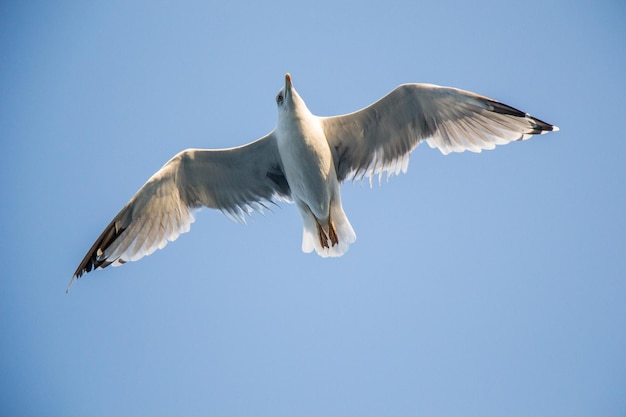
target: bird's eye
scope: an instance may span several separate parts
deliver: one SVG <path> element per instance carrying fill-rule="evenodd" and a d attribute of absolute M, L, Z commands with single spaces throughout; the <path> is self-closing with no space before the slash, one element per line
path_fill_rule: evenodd
<path fill-rule="evenodd" d="M 278 104 L 282 104 L 283 100 L 283 95 L 280 93 L 279 93 L 276 98 L 277 105 Z"/>

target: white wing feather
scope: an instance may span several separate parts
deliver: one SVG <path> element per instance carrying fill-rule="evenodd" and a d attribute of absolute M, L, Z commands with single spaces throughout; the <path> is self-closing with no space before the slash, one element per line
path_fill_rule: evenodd
<path fill-rule="evenodd" d="M 190 149 L 177 154 L 147 181 L 106 228 L 88 252 L 76 271 L 70 284 L 84 273 L 99 267 L 117 266 L 130 261 L 135 261 L 162 248 L 168 243 L 189 230 L 194 217 L 190 209 L 202 206 L 219 209 L 232 219 L 245 222 L 245 216 L 256 210 L 260 211 L 275 200 L 289 200 L 290 190 L 284 175 L 277 148 L 275 137 L 271 133 L 255 142 L 240 147 L 221 150 L 206 150 Z"/>
<path fill-rule="evenodd" d="M 424 140 L 433 148 L 437 148 L 444 154 L 467 151 L 478 152 L 517 140 L 524 140 L 535 134 L 541 134 L 559 129 L 512 107 L 486 97 L 458 89 L 427 84 L 406 84 L 398 87 L 377 102 L 354 113 L 331 117 L 320 117 L 327 139 L 334 153 L 335 164 L 340 182 L 349 178 L 371 177 L 387 171 L 388 175 L 407 171 L 409 153 Z"/>

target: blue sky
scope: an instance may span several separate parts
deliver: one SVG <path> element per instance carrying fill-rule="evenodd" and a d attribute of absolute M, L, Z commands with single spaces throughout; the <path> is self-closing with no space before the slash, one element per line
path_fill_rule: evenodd
<path fill-rule="evenodd" d="M 304 5 L 287 2 L 37 2 L 0 4 L 0 121 L 2 198 L 0 308 L 0 414 L 4 416 L 208 416 L 623 416 L 626 411 L 626 257 L 625 185 L 626 7 L 616 0 L 585 6 L 570 1 L 384 2 L 377 3 L 320 1 Z M 325 259 L 301 253 L 301 220 L 294 205 L 285 205 L 242 226 L 211 210 L 200 211 L 190 233 L 140 262 L 90 273 L 65 294 L 70 275 L 100 232 L 149 176 L 178 151 L 189 147 L 216 148 L 245 144 L 274 129 L 276 118 L 274 97 L 288 71 L 312 112 L 321 115 L 348 113 L 369 104 L 403 82 L 425 82 L 459 87 L 495 98 L 559 126 L 562 131 L 479 154 L 443 155 L 423 144 L 413 152 L 408 173 L 374 188 L 347 183 L 343 188 L 343 205 L 359 238 L 342 259 Z"/>

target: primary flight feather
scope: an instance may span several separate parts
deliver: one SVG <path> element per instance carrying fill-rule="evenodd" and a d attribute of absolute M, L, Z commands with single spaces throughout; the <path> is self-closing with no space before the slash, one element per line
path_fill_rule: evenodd
<path fill-rule="evenodd" d="M 123 208 L 99 236 L 77 268 L 68 287 L 78 278 L 94 269 L 135 261 L 159 249 L 189 230 L 194 218 L 190 210 L 202 206 L 218 209 L 234 220 L 245 221 L 245 215 L 282 200 L 295 202 L 303 219 L 302 250 L 307 253 L 315 250 L 321 256 L 342 256 L 356 239 L 356 235 L 342 208 L 339 184 L 347 179 L 403 172 L 407 170 L 410 152 L 423 141 L 445 154 L 467 150 L 475 152 L 559 129 L 521 111 L 486 97 L 458 89 L 427 84 L 403 84 L 372 105 L 350 114 L 330 117 L 313 116 L 295 89 L 290 74 L 285 74 L 285 84 L 276 97 L 278 121 L 273 132 L 247 145 L 221 150 L 188 149 L 177 154 L 149 179 Z"/>

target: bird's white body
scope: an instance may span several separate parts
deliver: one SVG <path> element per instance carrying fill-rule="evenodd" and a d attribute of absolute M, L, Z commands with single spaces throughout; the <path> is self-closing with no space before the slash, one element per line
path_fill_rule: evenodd
<path fill-rule="evenodd" d="M 339 184 L 345 180 L 407 171 L 410 152 L 423 141 L 445 154 L 467 150 L 475 152 L 559 129 L 519 110 L 483 96 L 458 89 L 427 84 L 403 84 L 375 103 L 356 112 L 339 116 L 321 117 L 312 114 L 293 86 L 291 76 L 287 73 L 284 86 L 277 95 L 278 119 L 276 129 L 262 138 L 243 146 L 219 150 L 188 149 L 177 154 L 152 176 L 110 223 L 92 246 L 77 269 L 70 283 L 86 272 L 111 265 L 116 266 L 139 259 L 161 248 L 188 230 L 194 218 L 189 209 L 202 206 L 219 209 L 233 219 L 245 221 L 245 216 L 277 200 L 295 201 L 303 220 L 302 248 L 304 252 L 316 251 L 321 256 L 341 256 L 357 238 L 342 208 Z"/>
<path fill-rule="evenodd" d="M 331 150 L 319 118 L 311 113 L 304 102 L 292 87 L 290 77 L 287 75 L 287 84 L 282 94 L 289 99 L 279 106 L 277 127 L 274 132 L 286 179 L 291 189 L 291 196 L 298 208 L 303 220 L 302 250 L 308 254 L 314 249 L 322 256 L 341 256 L 356 239 L 356 235 L 342 208 L 340 190 Z"/>

